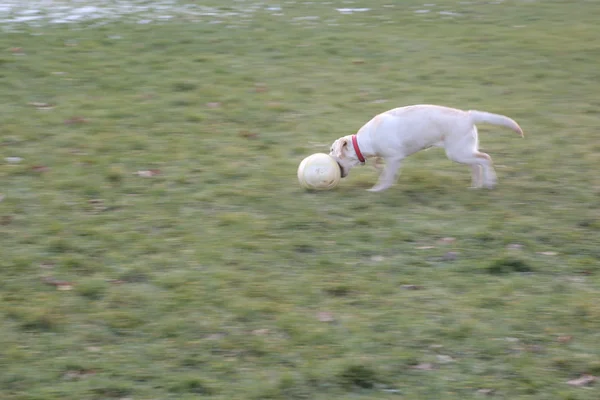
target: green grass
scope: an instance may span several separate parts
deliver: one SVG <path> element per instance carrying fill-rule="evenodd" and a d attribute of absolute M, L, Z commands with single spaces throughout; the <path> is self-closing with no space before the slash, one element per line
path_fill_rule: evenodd
<path fill-rule="evenodd" d="M 231 17 L 220 24 L 196 23 L 181 15 L 169 23 L 144 25 L 118 23 L 78 30 L 71 25 L 29 29 L 0 35 L 0 194 L 0 399 L 189 399 L 201 396 L 222 399 L 480 399 L 488 390 L 501 399 L 598 399 L 598 388 L 572 387 L 566 382 L 585 374 L 600 375 L 600 164 L 598 83 L 600 79 L 599 2 L 561 1 L 460 4 L 444 0 L 426 8 L 421 2 L 370 0 L 371 11 L 344 16 L 334 9 L 359 4 L 283 4 L 283 17 L 263 10 L 243 22 Z M 500 185 L 495 191 L 470 191 L 470 169 L 450 162 L 439 149 L 409 157 L 396 186 L 380 195 L 364 191 L 377 180 L 373 168 L 355 169 L 335 191 L 304 193 L 296 182 L 296 166 L 305 155 L 326 150 L 335 138 L 354 132 L 373 115 L 396 106 L 425 102 L 502 113 L 515 118 L 527 133 L 524 140 L 506 130 L 480 126 L 482 148 L 495 159 Z M 159 170 L 153 177 L 135 175 L 144 170 Z M 28 103 L 48 103 L 54 108 L 41 109 Z M 21 163 L 4 162 L 5 157 L 22 157 Z M 461 16 L 443 16 L 438 11 L 460 12 Z M 319 20 L 293 19 L 319 15 Z"/>

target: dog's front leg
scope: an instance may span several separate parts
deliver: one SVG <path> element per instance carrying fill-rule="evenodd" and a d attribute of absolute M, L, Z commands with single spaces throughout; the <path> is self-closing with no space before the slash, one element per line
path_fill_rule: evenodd
<path fill-rule="evenodd" d="M 383 191 L 387 189 L 393 185 L 396 180 L 398 171 L 401 165 L 401 159 L 386 159 L 386 163 L 384 168 L 379 177 L 377 184 L 367 191 L 374 192 L 378 192 Z"/>
<path fill-rule="evenodd" d="M 384 167 L 383 159 L 380 157 L 376 157 L 373 166 L 378 172 L 381 172 Z"/>

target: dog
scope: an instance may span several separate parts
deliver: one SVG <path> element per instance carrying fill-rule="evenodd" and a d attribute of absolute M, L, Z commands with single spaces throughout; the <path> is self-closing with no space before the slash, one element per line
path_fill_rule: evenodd
<path fill-rule="evenodd" d="M 385 160 L 385 165 L 382 169 L 377 183 L 367 191 L 379 192 L 390 188 L 395 182 L 403 159 L 412 154 L 433 147 L 443 147 L 448 158 L 453 161 L 472 166 L 472 188 L 495 188 L 497 179 L 491 158 L 488 154 L 478 151 L 478 132 L 475 123 L 486 123 L 510 128 L 523 137 L 523 129 L 512 119 L 503 115 L 473 110 L 466 111 L 437 105 L 421 104 L 402 107 L 389 110 L 377 115 L 361 127 L 355 135 L 348 135 L 335 140 L 330 149 L 330 154 L 339 164 L 342 178 L 346 177 L 354 166 L 365 163 L 367 158 L 376 158 L 376 169 L 381 159 Z"/>

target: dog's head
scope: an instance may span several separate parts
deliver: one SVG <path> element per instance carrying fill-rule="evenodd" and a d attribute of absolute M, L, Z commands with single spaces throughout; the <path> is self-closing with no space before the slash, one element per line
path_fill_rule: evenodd
<path fill-rule="evenodd" d="M 351 169 L 355 166 L 360 164 L 358 157 L 352 145 L 351 146 L 352 140 L 352 136 L 350 135 L 338 139 L 332 144 L 329 155 L 333 157 L 336 160 L 340 167 L 341 173 L 342 178 L 346 177 Z"/>

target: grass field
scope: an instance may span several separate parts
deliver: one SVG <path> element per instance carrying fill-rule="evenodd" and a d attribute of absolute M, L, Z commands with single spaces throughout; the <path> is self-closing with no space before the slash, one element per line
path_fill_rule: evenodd
<path fill-rule="evenodd" d="M 600 374 L 600 155 L 599 128 L 600 3 L 596 1 L 435 1 L 436 5 L 391 0 L 268 3 L 212 0 L 148 23 L 137 23 L 132 16 L 104 23 L 92 20 L 69 24 L 13 25 L 0 34 L 0 397 L 6 399 L 322 399 L 468 399 L 472 398 L 597 400 L 600 382 L 585 382 Z M 389 108 L 416 103 L 430 103 L 509 114 L 525 129 L 525 139 L 505 129 L 480 125 L 481 148 L 494 158 L 500 184 L 496 190 L 469 191 L 470 168 L 450 162 L 439 148 L 409 157 L 396 186 L 384 193 L 367 193 L 378 177 L 371 167 L 356 168 L 333 192 L 310 193 L 300 190 L 295 175 L 299 160 L 314 152 L 327 152 L 334 139 L 354 132 L 374 115 Z"/>

